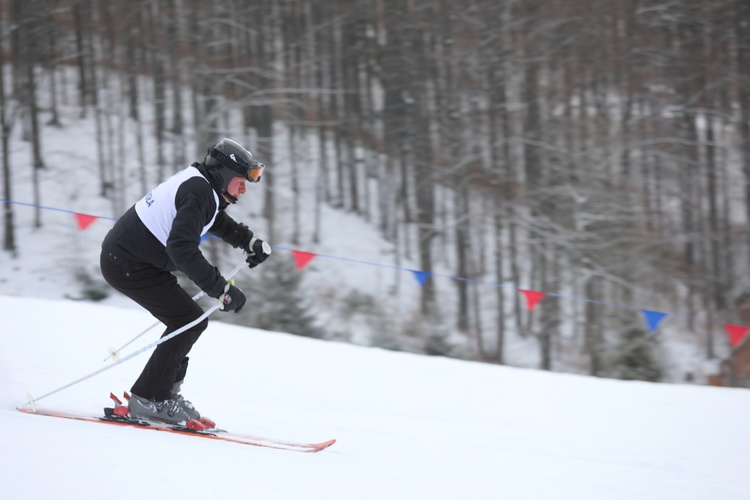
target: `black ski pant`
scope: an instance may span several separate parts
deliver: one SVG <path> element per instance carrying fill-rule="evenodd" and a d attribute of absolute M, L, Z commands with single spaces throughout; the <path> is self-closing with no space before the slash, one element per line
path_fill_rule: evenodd
<path fill-rule="evenodd" d="M 176 278 L 172 273 L 160 270 L 147 264 L 123 263 L 116 262 L 103 251 L 100 258 L 101 272 L 106 281 L 116 290 L 122 293 L 146 309 L 167 327 L 162 337 L 199 318 L 205 312 L 178 283 Z M 140 375 L 132 387 L 131 392 L 141 397 L 158 401 L 171 399 L 174 384 L 184 379 L 188 365 L 188 353 L 208 324 L 207 318 L 194 326 L 157 346 Z"/>

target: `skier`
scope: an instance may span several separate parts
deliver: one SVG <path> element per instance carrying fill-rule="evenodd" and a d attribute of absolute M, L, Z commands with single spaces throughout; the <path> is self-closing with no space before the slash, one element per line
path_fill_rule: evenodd
<path fill-rule="evenodd" d="M 243 249 L 248 255 L 246 260 L 250 268 L 257 266 L 271 254 L 270 245 L 257 237 L 245 224 L 236 222 L 224 210 L 231 204 L 235 204 L 246 191 L 245 181 L 258 183 L 265 166 L 255 161 L 251 153 L 234 141 L 224 138 L 209 149 L 203 163 L 195 163 L 166 180 L 132 206 L 115 224 L 103 241 L 100 262 L 102 275 L 110 285 L 146 309 L 166 326 L 164 336 L 199 318 L 205 312 L 178 283 L 172 271 L 181 271 L 209 296 L 219 300 L 221 310 L 239 312 L 245 304 L 246 298 L 242 290 L 225 280 L 217 268 L 210 264 L 199 249 L 201 236 L 209 231 L 233 247 Z M 130 416 L 181 424 L 189 420 L 200 420 L 201 416 L 194 406 L 181 395 L 180 391 L 188 366 L 188 353 L 209 322 L 205 319 L 175 337 L 157 346 L 131 390 L 132 395 L 128 404 Z"/>

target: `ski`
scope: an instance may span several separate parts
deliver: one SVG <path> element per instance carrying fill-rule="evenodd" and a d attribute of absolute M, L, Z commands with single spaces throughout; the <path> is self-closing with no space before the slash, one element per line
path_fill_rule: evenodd
<path fill-rule="evenodd" d="M 123 426 L 160 431 L 215 440 L 283 450 L 313 453 L 323 450 L 333 445 L 337 441 L 333 439 L 317 443 L 307 443 L 288 441 L 265 437 L 234 433 L 214 428 L 203 430 L 197 430 L 182 426 L 151 421 L 132 419 L 125 417 L 118 416 L 112 408 L 106 408 L 104 417 L 97 417 L 83 414 L 79 414 L 36 407 L 32 408 L 21 407 L 17 410 L 23 413 L 54 417 L 81 421 Z"/>

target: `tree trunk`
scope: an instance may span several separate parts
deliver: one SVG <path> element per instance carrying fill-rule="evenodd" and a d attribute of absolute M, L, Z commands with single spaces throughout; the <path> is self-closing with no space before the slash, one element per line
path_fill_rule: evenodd
<path fill-rule="evenodd" d="M 12 120 L 8 115 L 8 108 L 6 99 L 5 72 L 5 51 L 0 49 L 0 132 L 2 135 L 2 145 L 3 195 L 5 200 L 13 200 L 13 194 L 11 180 L 11 170 L 9 152 L 9 138 L 12 126 Z M 17 257 L 17 252 L 15 235 L 13 204 L 7 202 L 3 204 L 4 220 L 4 228 L 3 249 L 11 254 L 14 258 Z M 3 15 L 4 11 L 0 8 L 0 26 L 5 26 Z"/>

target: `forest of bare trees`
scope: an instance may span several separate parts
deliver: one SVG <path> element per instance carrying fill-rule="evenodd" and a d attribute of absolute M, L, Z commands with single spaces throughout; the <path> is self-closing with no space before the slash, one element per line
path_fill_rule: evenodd
<path fill-rule="evenodd" d="M 102 161 L 114 147 L 102 80 L 120 78 L 130 121 L 138 129 L 142 190 L 189 160 L 186 149 L 202 155 L 206 144 L 233 131 L 225 119 L 228 109 L 241 110 L 243 133 L 251 135 L 256 156 L 273 166 L 272 137 L 277 123 L 287 128 L 291 174 L 297 169 L 302 139 L 331 147 L 317 147 L 316 201 L 347 210 L 376 226 L 387 240 L 429 274 L 440 264 L 466 280 L 456 280 L 450 309 L 438 302 L 433 279 L 422 286 L 420 308 L 426 323 L 447 323 L 468 337 L 474 358 L 500 363 L 509 362 L 504 347 L 510 334 L 537 339 L 541 368 L 554 369 L 555 346 L 564 327 L 581 333 L 588 373 L 602 374 L 603 332 L 628 329 L 630 320 L 597 302 L 666 308 L 684 313 L 688 330 L 701 339 L 703 357 L 714 358 L 725 341 L 718 331 L 692 319 L 732 321 L 732 297 L 747 286 L 750 203 L 750 3 L 746 0 L 337 0 L 5 0 L 0 3 L 3 63 L 0 67 L 0 109 L 4 199 L 13 199 L 9 180 L 22 165 L 8 164 L 8 136 L 15 126 L 33 146 L 33 171 L 44 169 L 38 130 L 56 122 L 63 75 L 75 75 L 79 112 L 96 118 L 100 194 L 112 200 L 113 213 L 125 209 L 118 162 Z M 564 314 L 560 300 L 547 300 L 530 316 L 518 294 L 472 284 L 472 279 L 590 299 Z M 263 198 L 270 241 L 277 241 L 273 183 Z M 13 206 L 4 205 L 4 250 L 14 250 Z M 300 213 L 321 210 L 297 205 L 288 240 L 298 242 Z M 147 163 L 142 139 L 149 135 L 161 157 Z M 154 119 L 144 124 L 138 109 L 147 93 Z M 41 110 L 36 89 L 40 79 L 51 92 Z"/>

